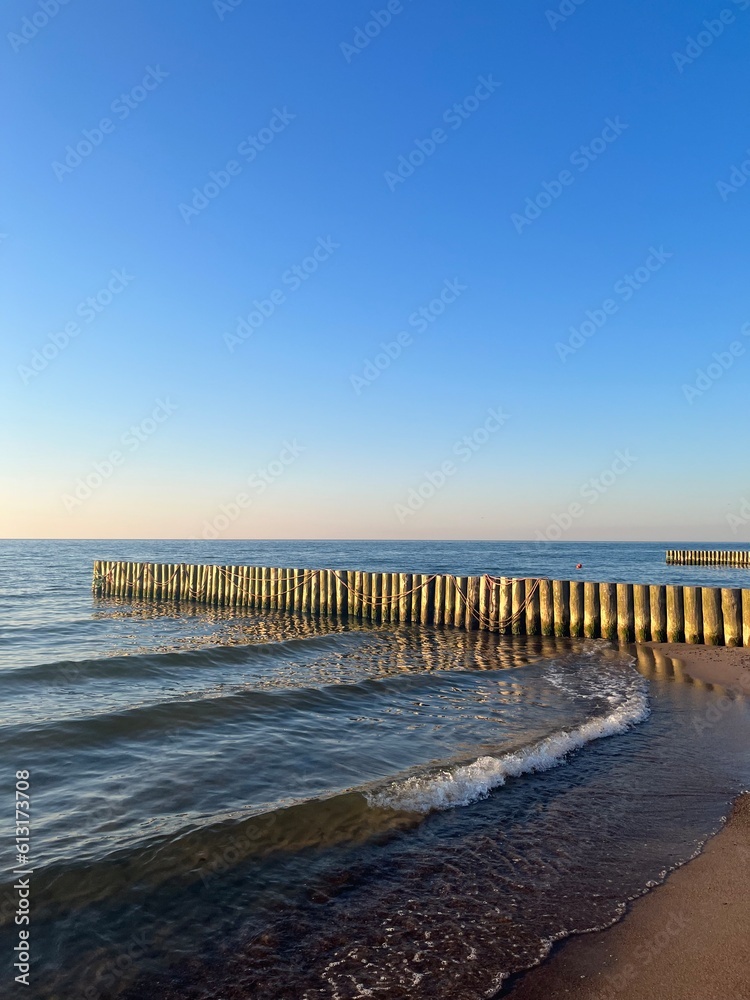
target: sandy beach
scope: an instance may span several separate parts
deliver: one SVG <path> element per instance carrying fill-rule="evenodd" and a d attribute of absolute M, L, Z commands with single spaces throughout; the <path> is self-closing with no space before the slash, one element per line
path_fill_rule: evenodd
<path fill-rule="evenodd" d="M 645 645 L 679 663 L 685 672 L 695 679 L 727 688 L 735 692 L 750 696 L 750 647 L 724 647 L 667 643 L 646 643 Z"/>
<path fill-rule="evenodd" d="M 561 944 L 546 962 L 523 976 L 502 995 L 515 1000 L 554 1000 L 574 997 L 578 1000 L 654 1000 L 743 1000 L 750 997 L 750 958 L 747 947 L 750 929 L 750 793 L 736 799 L 725 827 L 707 843 L 701 854 L 671 874 L 663 884 L 634 902 L 620 922 L 603 931 L 574 937 Z M 649 643 L 656 650 L 679 662 L 684 672 L 699 681 L 720 686 L 732 694 L 750 695 L 750 649 Z"/>

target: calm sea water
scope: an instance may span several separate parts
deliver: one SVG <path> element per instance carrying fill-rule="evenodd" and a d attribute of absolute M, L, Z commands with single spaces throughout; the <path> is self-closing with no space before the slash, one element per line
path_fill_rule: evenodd
<path fill-rule="evenodd" d="M 719 825 L 733 796 L 750 784 L 747 700 L 684 678 L 664 658 L 599 642 L 502 637 L 415 626 L 370 626 L 219 609 L 94 599 L 90 589 L 92 560 L 98 558 L 554 576 L 588 579 L 750 585 L 742 571 L 664 566 L 664 545 L 306 542 L 0 542 L 0 754 L 9 830 L 16 769 L 32 772 L 32 987 L 12 983 L 14 841 L 6 831 L 0 890 L 0 995 L 50 998 L 356 998 L 475 998 L 496 996 L 509 976 L 540 960 L 555 939 L 616 920 L 626 903 L 691 856 Z"/>

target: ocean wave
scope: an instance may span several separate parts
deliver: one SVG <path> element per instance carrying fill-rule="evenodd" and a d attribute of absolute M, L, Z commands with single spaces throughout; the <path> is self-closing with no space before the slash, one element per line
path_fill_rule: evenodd
<path fill-rule="evenodd" d="M 508 778 L 551 769 L 561 764 L 570 753 L 595 740 L 623 733 L 648 718 L 650 711 L 645 682 L 638 682 L 619 705 L 607 714 L 592 718 L 572 729 L 560 731 L 522 749 L 497 756 L 483 756 L 470 763 L 426 774 L 416 775 L 393 783 L 387 788 L 365 795 L 370 806 L 425 813 L 469 805 L 487 797 L 492 790 L 504 785 Z"/>

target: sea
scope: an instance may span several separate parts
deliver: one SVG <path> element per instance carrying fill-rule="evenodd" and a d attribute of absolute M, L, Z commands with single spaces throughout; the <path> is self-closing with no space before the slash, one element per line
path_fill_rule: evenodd
<path fill-rule="evenodd" d="M 568 936 L 607 926 L 620 918 L 630 903 L 696 854 L 724 822 L 733 798 L 750 786 L 750 704 L 745 694 L 694 680 L 660 652 L 602 641 L 502 636 L 421 625 L 357 623 L 260 611 L 98 598 L 90 590 L 94 559 L 476 574 L 750 587 L 748 570 L 665 566 L 665 549 L 716 544 L 315 541 L 128 541 L 0 541 L 0 781 L 5 814 L 0 820 L 0 996 L 56 1000 L 298 1000 L 358 998 L 456 1000 L 501 997 L 516 978 Z M 30 959 L 26 986 L 18 961 L 21 930 Z"/>

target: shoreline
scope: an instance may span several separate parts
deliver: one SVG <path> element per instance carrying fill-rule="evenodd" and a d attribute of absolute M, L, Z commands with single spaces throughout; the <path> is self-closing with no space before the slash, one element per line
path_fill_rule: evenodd
<path fill-rule="evenodd" d="M 725 688 L 739 694 L 750 696 L 750 647 L 707 646 L 676 643 L 661 643 L 649 642 L 642 645 L 658 654 L 664 655 L 679 665 L 685 673 L 695 680 Z"/>
<path fill-rule="evenodd" d="M 631 902 L 621 920 L 602 930 L 574 935 L 555 945 L 543 963 L 511 979 L 497 996 L 511 1000 L 672 1000 L 750 1000 L 750 955 L 747 948 L 750 930 L 750 791 L 735 798 L 725 825 L 705 843 L 700 853 L 670 873 L 664 882 Z M 718 687 L 737 695 L 750 696 L 750 649 L 661 643 L 647 643 L 657 657 L 663 655 L 696 682 Z"/>

